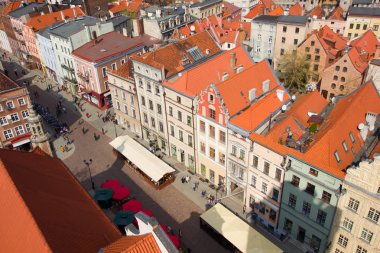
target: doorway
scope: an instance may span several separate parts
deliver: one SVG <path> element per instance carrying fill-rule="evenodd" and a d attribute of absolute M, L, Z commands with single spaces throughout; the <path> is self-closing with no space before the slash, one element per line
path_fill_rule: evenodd
<path fill-rule="evenodd" d="M 305 229 L 299 226 L 298 229 L 297 240 L 303 243 L 304 243 L 305 237 L 306 232 Z"/>

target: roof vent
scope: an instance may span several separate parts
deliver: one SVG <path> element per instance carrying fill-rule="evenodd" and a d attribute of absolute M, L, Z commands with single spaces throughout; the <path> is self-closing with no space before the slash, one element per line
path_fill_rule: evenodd
<path fill-rule="evenodd" d="M 236 73 L 240 73 L 244 70 L 243 65 L 241 65 L 236 69 Z"/>
<path fill-rule="evenodd" d="M 251 88 L 253 89 L 249 90 L 249 101 L 252 102 L 256 97 L 256 88 Z"/>
<path fill-rule="evenodd" d="M 263 80 L 262 87 L 263 93 L 265 93 L 269 91 L 269 88 L 270 80 L 265 80 L 264 82 Z"/>
<path fill-rule="evenodd" d="M 277 98 L 282 102 L 283 102 L 284 96 L 285 91 L 283 90 L 277 89 L 276 92 Z"/>
<path fill-rule="evenodd" d="M 224 81 L 228 79 L 229 75 L 229 74 L 225 72 L 222 77 L 222 81 Z"/>

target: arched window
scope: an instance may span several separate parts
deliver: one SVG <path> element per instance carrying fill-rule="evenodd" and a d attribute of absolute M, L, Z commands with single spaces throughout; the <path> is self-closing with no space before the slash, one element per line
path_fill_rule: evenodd
<path fill-rule="evenodd" d="M 332 89 L 335 89 L 336 88 L 336 84 L 334 83 L 332 83 L 331 86 Z"/>
<path fill-rule="evenodd" d="M 341 77 L 340 81 L 341 79 L 341 82 L 345 82 L 345 77 Z"/>

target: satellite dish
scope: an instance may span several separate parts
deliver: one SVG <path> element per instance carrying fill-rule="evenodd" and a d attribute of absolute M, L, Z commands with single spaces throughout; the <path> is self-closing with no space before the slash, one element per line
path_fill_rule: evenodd
<path fill-rule="evenodd" d="M 192 25 L 191 24 L 190 29 L 193 33 L 195 31 L 195 27 L 196 26 Z"/>
<path fill-rule="evenodd" d="M 284 105 L 281 107 L 282 111 L 286 111 L 287 107 L 288 106 Z"/>
<path fill-rule="evenodd" d="M 363 130 L 365 126 L 363 123 L 360 123 L 358 126 L 359 131 L 360 130 Z"/>
<path fill-rule="evenodd" d="M 370 125 L 369 128 L 370 131 L 372 131 L 376 128 L 375 127 L 374 125 Z"/>
<path fill-rule="evenodd" d="M 292 101 L 295 101 L 296 100 L 296 96 L 294 95 L 291 97 Z"/>

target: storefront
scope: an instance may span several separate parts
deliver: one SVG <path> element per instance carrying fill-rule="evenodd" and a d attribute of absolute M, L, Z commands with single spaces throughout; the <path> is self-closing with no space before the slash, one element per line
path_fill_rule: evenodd
<path fill-rule="evenodd" d="M 20 135 L 11 140 L 11 144 L 13 149 L 24 151 L 28 151 L 32 148 L 30 139 L 31 135 L 31 133 L 27 133 L 27 134 Z"/>

